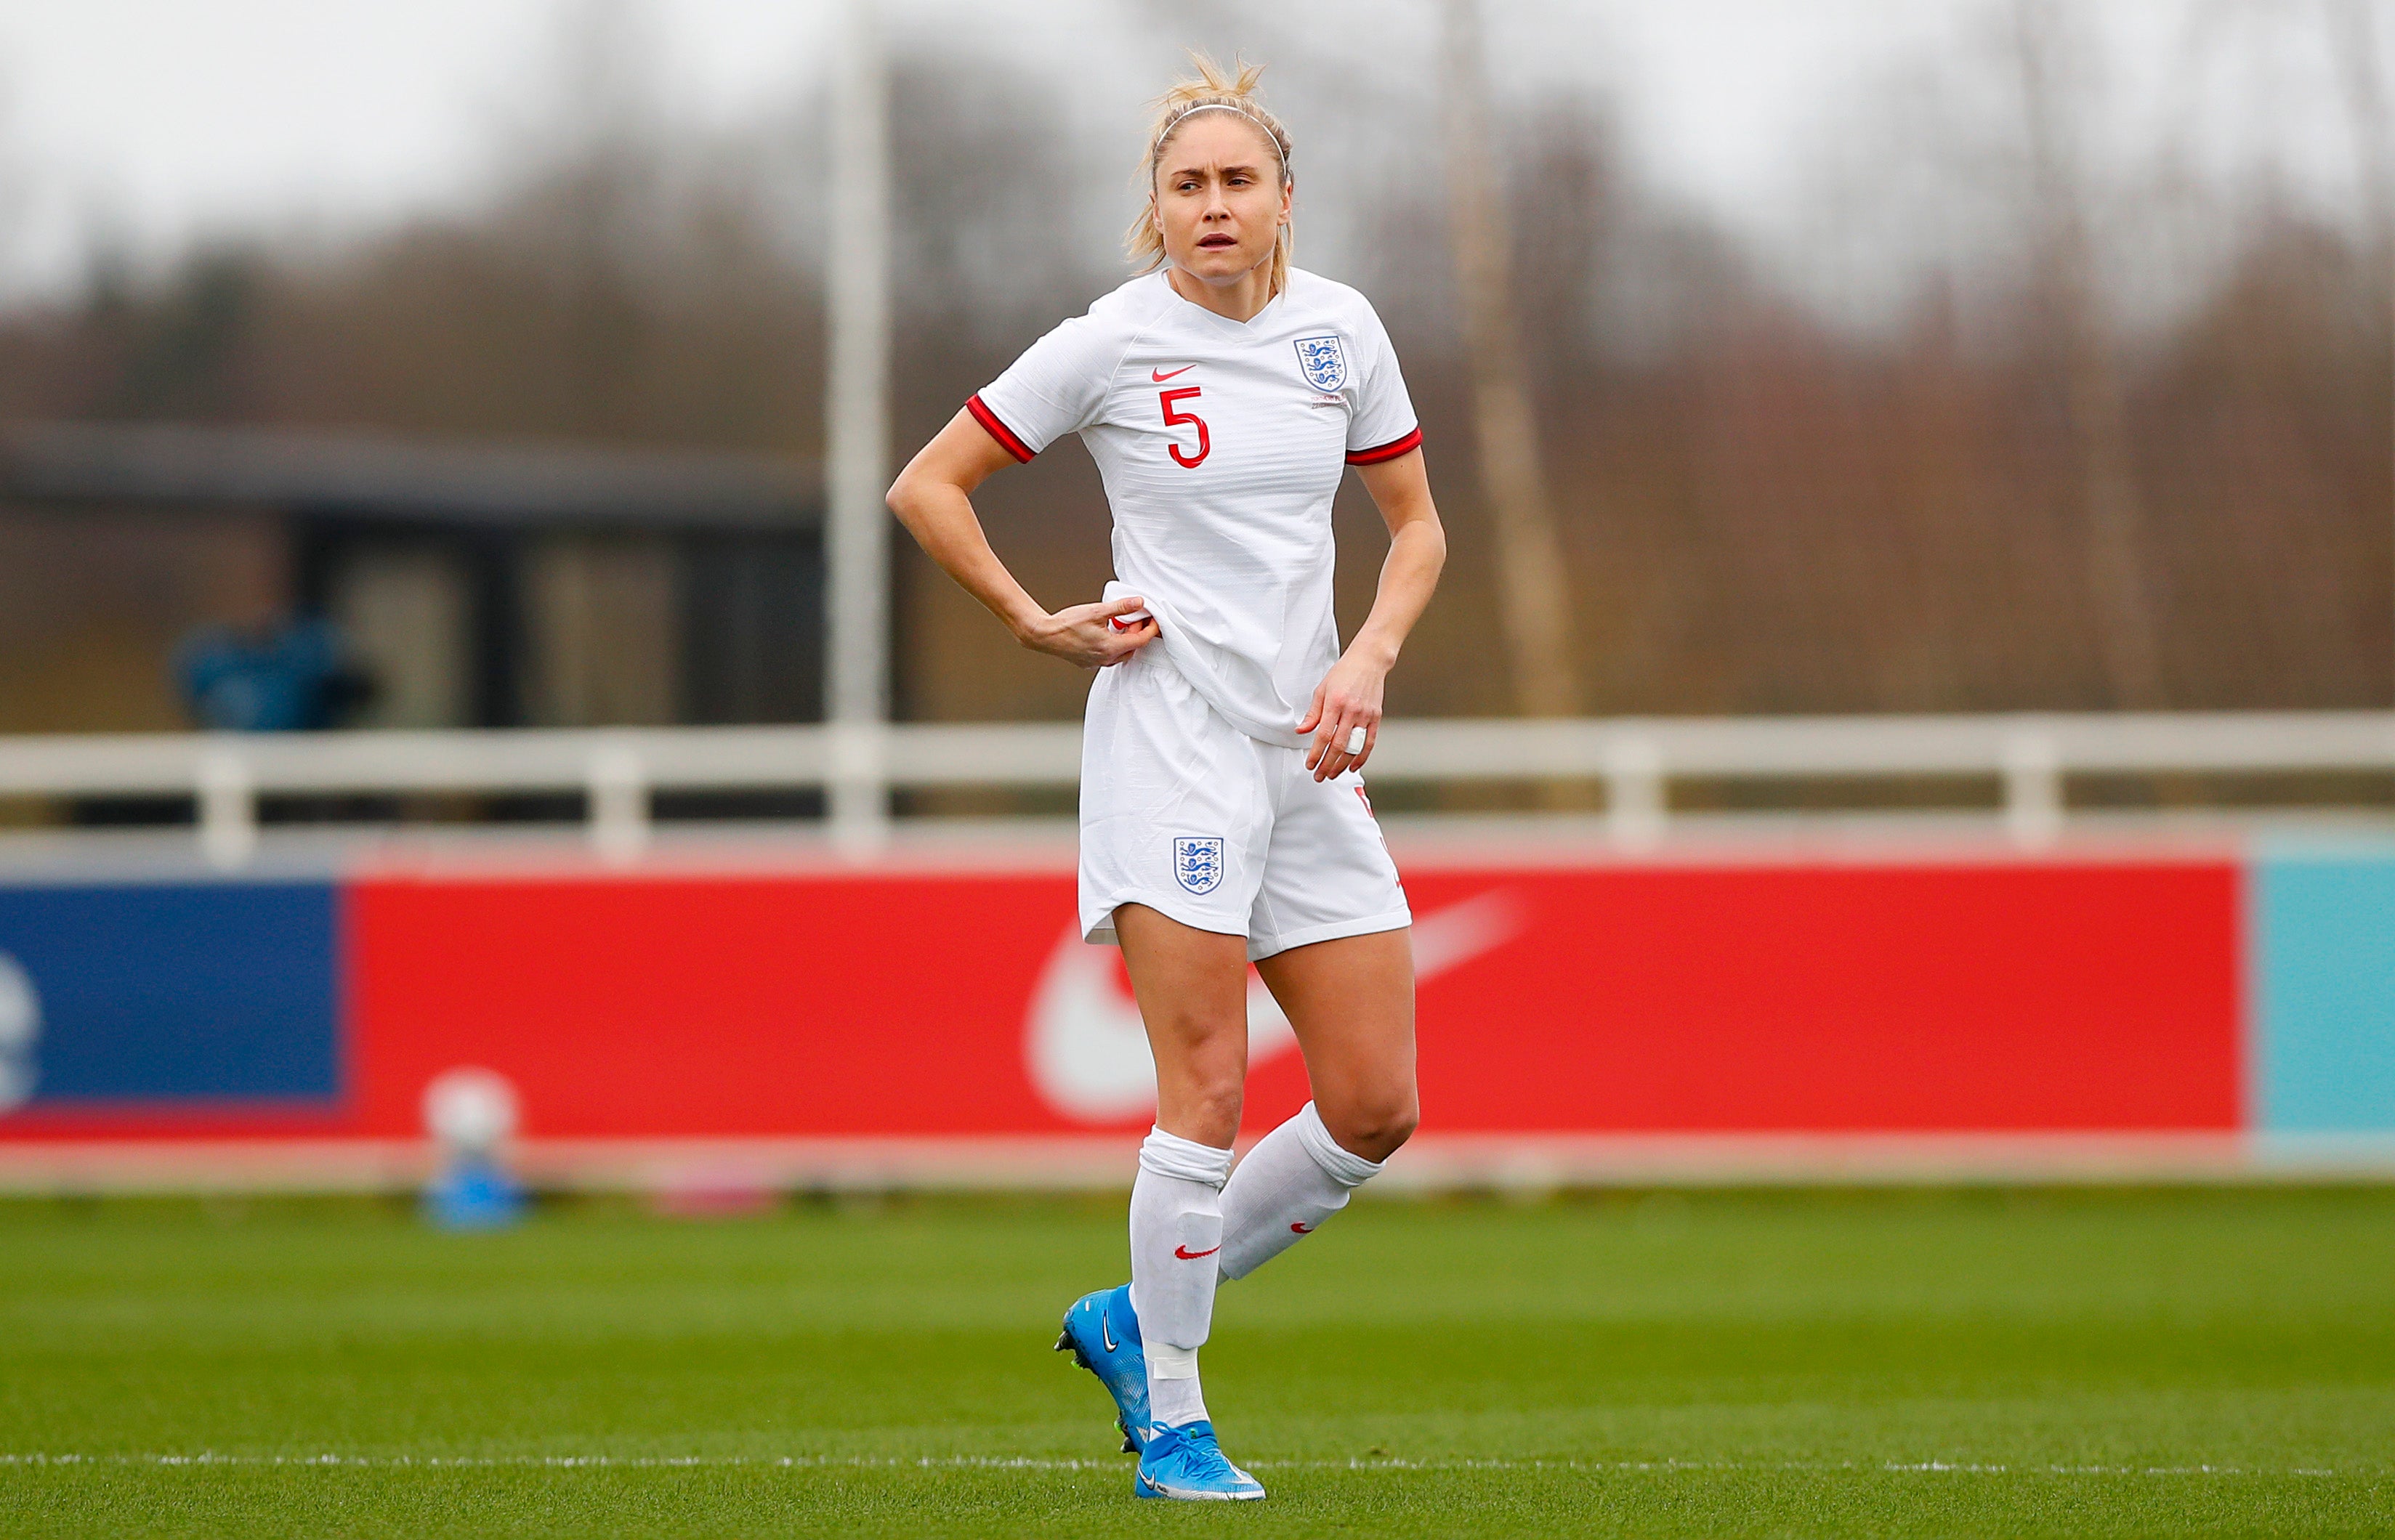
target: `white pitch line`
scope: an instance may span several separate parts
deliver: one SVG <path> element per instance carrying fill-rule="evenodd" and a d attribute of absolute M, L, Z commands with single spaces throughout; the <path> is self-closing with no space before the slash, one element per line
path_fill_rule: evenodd
<path fill-rule="evenodd" d="M 0 1454 L 0 1466 L 259 1467 L 375 1468 L 660 1468 L 758 1467 L 766 1468 L 964 1469 L 1118 1472 L 1128 1468 L 1128 1461 L 1016 1456 L 638 1456 L 575 1455 L 471 1456 L 248 1455 L 203 1452 L 195 1454 Z M 1560 1471 L 1651 1473 L 1797 1473 L 1997 1474 L 2044 1476 L 2336 1477 L 2333 1469 L 2302 1468 L 2275 1470 L 2206 1464 L 2187 1466 L 2016 1465 L 1933 1461 L 1869 1463 L 1860 1462 L 1604 1461 L 1477 1458 L 1413 1460 L 1389 1457 L 1339 1460 L 1251 1460 L 1251 1469 L 1440 1471 Z"/>

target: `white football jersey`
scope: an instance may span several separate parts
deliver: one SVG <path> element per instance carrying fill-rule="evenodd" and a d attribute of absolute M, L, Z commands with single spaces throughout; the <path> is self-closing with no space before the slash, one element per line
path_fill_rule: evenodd
<path fill-rule="evenodd" d="M 1392 346 L 1371 305 L 1351 287 L 1293 269 L 1285 290 L 1247 323 L 1234 322 L 1180 296 L 1160 270 L 1131 281 L 1043 337 L 967 404 L 975 420 L 1024 462 L 1066 432 L 1078 432 L 1098 464 L 1113 515 L 1114 591 L 1139 594 L 1156 616 L 1168 659 L 1223 717 L 1256 740 L 1303 747 L 1296 728 L 1339 651 L 1332 605 L 1332 502 L 1345 466 L 1392 459 L 1415 448 L 1422 439 Z"/>

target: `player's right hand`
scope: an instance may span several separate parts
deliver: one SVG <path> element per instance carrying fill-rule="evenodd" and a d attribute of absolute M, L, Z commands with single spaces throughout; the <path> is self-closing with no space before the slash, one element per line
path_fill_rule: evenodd
<path fill-rule="evenodd" d="M 1019 637 L 1025 647 L 1057 656 L 1082 667 L 1093 670 L 1123 662 L 1160 634 L 1153 615 L 1145 614 L 1145 601 L 1138 596 L 1126 595 L 1108 601 L 1065 608 L 1032 623 Z M 1114 621 L 1142 612 L 1138 620 L 1118 627 Z"/>

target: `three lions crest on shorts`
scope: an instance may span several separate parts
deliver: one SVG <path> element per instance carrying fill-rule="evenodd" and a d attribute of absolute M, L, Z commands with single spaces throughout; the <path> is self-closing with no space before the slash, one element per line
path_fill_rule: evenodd
<path fill-rule="evenodd" d="M 1223 836 L 1175 836 L 1173 840 L 1174 867 L 1176 879 L 1184 889 L 1195 895 L 1207 894 L 1218 887 L 1224 875 L 1224 842 Z"/>
<path fill-rule="evenodd" d="M 1295 339 L 1294 345 L 1304 378 L 1318 390 L 1328 393 L 1339 392 L 1346 383 L 1347 368 L 1341 339 L 1336 334 Z"/>

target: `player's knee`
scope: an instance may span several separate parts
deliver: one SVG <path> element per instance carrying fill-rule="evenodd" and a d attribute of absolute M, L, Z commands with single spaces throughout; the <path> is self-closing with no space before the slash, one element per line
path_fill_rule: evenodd
<path fill-rule="evenodd" d="M 1371 1149 L 1368 1158 L 1383 1161 L 1406 1143 L 1417 1128 L 1420 1120 L 1418 1104 L 1412 1096 L 1409 1095 L 1400 1101 L 1393 1101 L 1384 1108 L 1377 1109 L 1375 1114 L 1359 1132 L 1359 1137 Z"/>
<path fill-rule="evenodd" d="M 1227 1147 L 1237 1133 L 1243 1109 L 1244 1079 L 1242 1064 L 1224 1058 L 1210 1056 L 1186 1064 L 1173 1078 L 1173 1094 L 1167 1099 L 1201 1141 Z"/>
<path fill-rule="evenodd" d="M 1205 1077 L 1193 1089 L 1193 1100 L 1198 1112 L 1211 1125 L 1218 1125 L 1236 1132 L 1243 1109 L 1243 1083 L 1238 1077 Z"/>
<path fill-rule="evenodd" d="M 1413 1088 L 1409 1086 L 1346 1099 L 1343 1104 L 1334 1108 L 1317 1107 L 1334 1140 L 1343 1149 L 1372 1161 L 1385 1160 L 1409 1139 L 1419 1125 L 1419 1103 Z"/>

